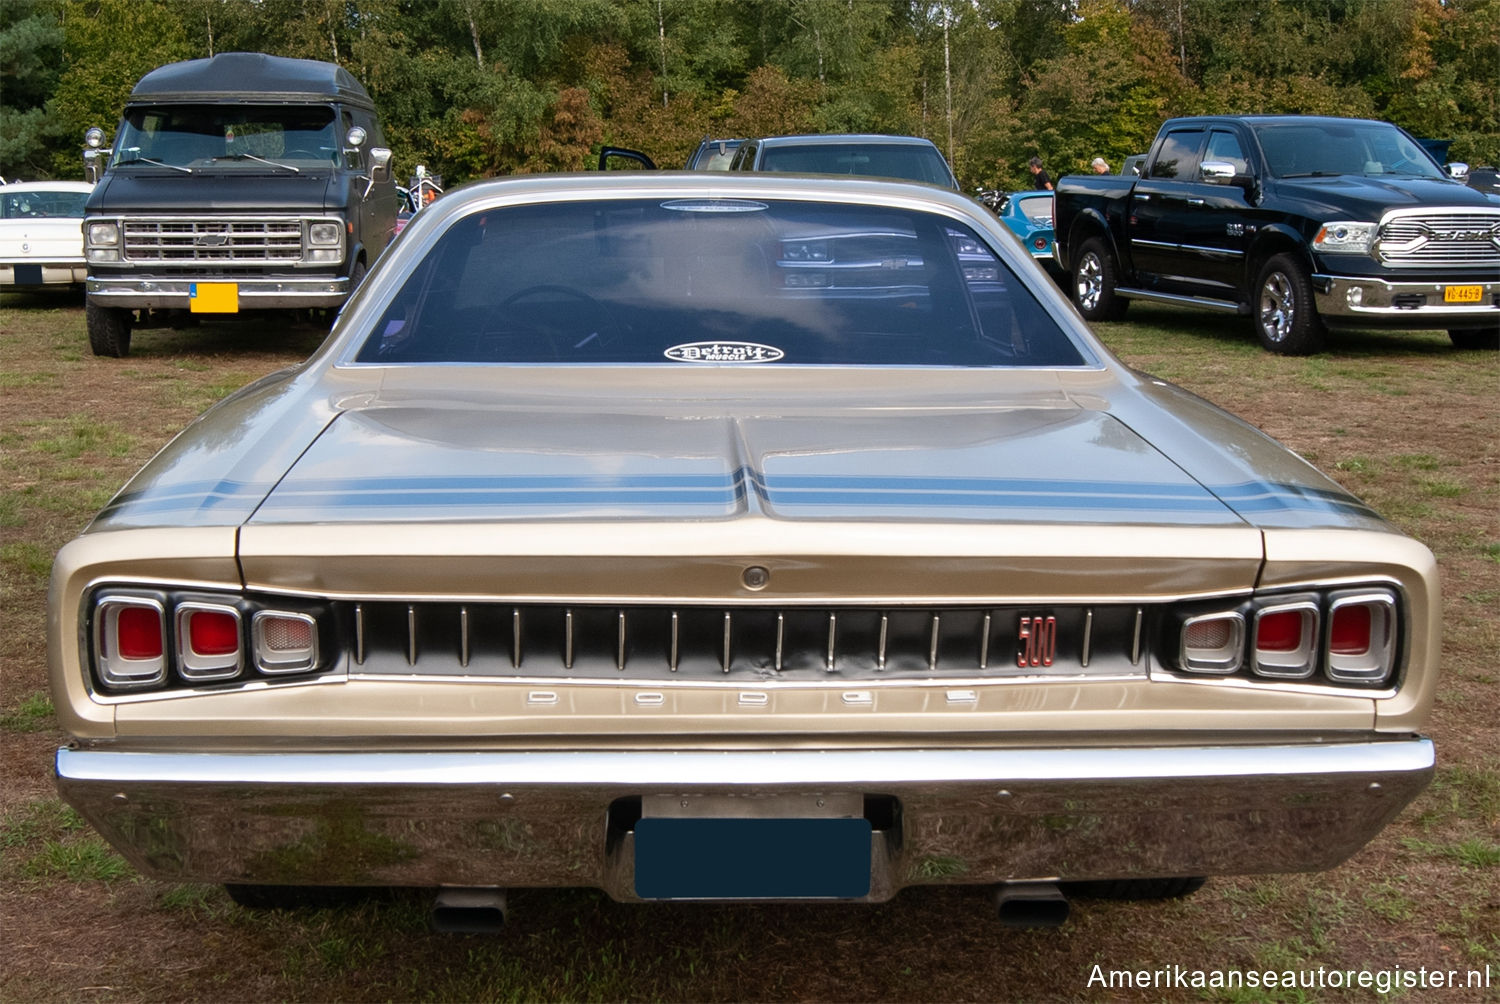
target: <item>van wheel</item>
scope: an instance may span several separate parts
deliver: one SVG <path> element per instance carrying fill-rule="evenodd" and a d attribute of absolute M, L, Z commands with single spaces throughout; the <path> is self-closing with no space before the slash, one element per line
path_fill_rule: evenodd
<path fill-rule="evenodd" d="M 129 309 L 99 306 L 89 299 L 86 303 L 86 323 L 91 351 L 97 356 L 120 358 L 127 356 L 130 350 L 133 315 Z"/>
<path fill-rule="evenodd" d="M 1083 241 L 1072 270 L 1072 295 L 1083 317 L 1091 321 L 1119 320 L 1123 316 L 1128 302 L 1116 294 L 1116 267 L 1110 250 L 1102 239 L 1096 237 Z"/>
<path fill-rule="evenodd" d="M 1313 306 L 1313 290 L 1307 269 L 1291 254 L 1279 254 L 1270 258 L 1263 267 L 1256 285 L 1255 320 L 1257 333 L 1264 348 L 1273 353 L 1287 355 L 1309 355 L 1320 351 L 1325 347 L 1326 331 Z"/>
<path fill-rule="evenodd" d="M 1500 326 L 1483 329 L 1451 329 L 1447 332 L 1455 348 L 1469 350 L 1493 350 L 1500 349 Z"/>

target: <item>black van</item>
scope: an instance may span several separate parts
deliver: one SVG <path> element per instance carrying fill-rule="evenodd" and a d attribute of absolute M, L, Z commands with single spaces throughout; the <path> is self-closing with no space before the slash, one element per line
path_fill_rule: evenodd
<path fill-rule="evenodd" d="M 87 151 L 104 172 L 86 206 L 87 325 L 95 355 L 128 355 L 132 326 L 148 324 L 175 310 L 199 314 L 340 307 L 394 234 L 397 204 L 390 161 L 371 97 L 349 72 L 331 63 L 250 53 L 227 53 L 163 66 L 143 76 L 130 95 L 111 151 Z M 89 145 L 100 146 L 102 133 L 90 129 Z"/>

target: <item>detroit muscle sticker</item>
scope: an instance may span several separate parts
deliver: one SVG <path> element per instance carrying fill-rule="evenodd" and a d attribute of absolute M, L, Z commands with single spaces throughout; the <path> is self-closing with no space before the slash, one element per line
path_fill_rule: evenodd
<path fill-rule="evenodd" d="M 695 363 L 760 363 L 780 361 L 785 355 L 784 351 L 773 346 L 746 342 L 723 341 L 719 342 L 700 342 L 675 345 L 665 350 L 664 356 L 672 361 Z"/>

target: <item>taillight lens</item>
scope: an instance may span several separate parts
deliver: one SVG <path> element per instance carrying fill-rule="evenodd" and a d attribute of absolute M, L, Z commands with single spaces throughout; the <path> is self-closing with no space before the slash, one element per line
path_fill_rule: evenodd
<path fill-rule="evenodd" d="M 1179 660 L 1181 668 L 1192 672 L 1223 675 L 1237 671 L 1243 663 L 1245 624 L 1243 616 L 1237 610 L 1190 617 L 1182 622 Z"/>
<path fill-rule="evenodd" d="M 162 683 L 166 676 L 166 629 L 164 604 L 155 598 L 134 596 L 107 596 L 98 603 L 95 613 L 95 646 L 100 677 L 109 686 L 135 688 Z"/>
<path fill-rule="evenodd" d="M 1251 669 L 1256 675 L 1283 678 L 1307 678 L 1316 670 L 1319 616 L 1319 607 L 1315 597 L 1283 601 L 1261 607 L 1255 614 Z"/>
<path fill-rule="evenodd" d="M 181 602 L 176 609 L 179 670 L 185 678 L 193 680 L 215 680 L 231 678 L 239 674 L 244 664 L 240 613 L 236 608 L 226 605 L 195 602 Z"/>
<path fill-rule="evenodd" d="M 1397 613 L 1395 596 L 1383 591 L 1348 591 L 1331 594 L 1329 598 L 1329 625 L 1327 635 L 1327 674 L 1330 679 L 1342 682 L 1377 683 L 1385 681 L 1394 669 L 1396 652 Z"/>
<path fill-rule="evenodd" d="M 316 621 L 310 616 L 302 613 L 279 611 L 259 611 L 253 617 L 254 654 L 256 667 L 263 672 L 272 674 L 302 672 L 316 667 L 318 656 L 318 637 Z"/>

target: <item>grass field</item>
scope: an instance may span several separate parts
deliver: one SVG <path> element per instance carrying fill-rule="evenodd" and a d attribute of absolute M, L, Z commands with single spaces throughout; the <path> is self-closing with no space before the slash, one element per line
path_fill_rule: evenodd
<path fill-rule="evenodd" d="M 1161 903 L 1080 902 L 1061 930 L 1019 933 L 998 927 L 983 889 L 917 888 L 877 907 L 619 905 L 590 890 L 513 892 L 511 925 L 497 938 L 430 934 L 425 895 L 393 892 L 306 912 L 250 912 L 234 906 L 219 887 L 161 884 L 135 875 L 51 790 L 50 757 L 61 742 L 45 684 L 45 592 L 52 556 L 144 461 L 200 410 L 253 377 L 300 360 L 318 344 L 322 331 L 267 322 L 136 333 L 134 356 L 99 360 L 88 353 L 81 303 L 75 299 L 6 297 L 0 304 L 0 748 L 0 1001 L 352 1000 L 919 1000 L 1500 1001 L 1500 523 L 1500 353 L 1453 351 L 1445 335 L 1335 334 L 1328 354 L 1298 360 L 1266 355 L 1239 322 L 1137 303 L 1126 322 L 1100 326 L 1102 338 L 1126 361 L 1225 406 L 1297 450 L 1436 551 L 1444 578 L 1444 672 L 1431 731 L 1440 757 L 1436 783 L 1369 847 L 1339 869 L 1320 874 L 1216 879 L 1191 898 Z M 1116 969 L 1391 971 L 1395 968 L 1489 972 L 1490 988 L 1328 989 L 1108 988 L 1094 967 Z"/>

